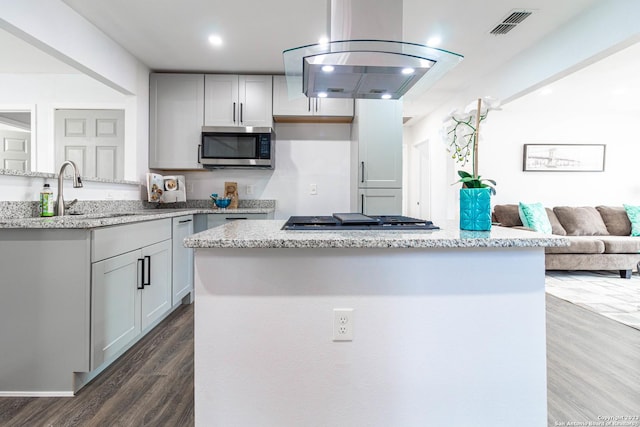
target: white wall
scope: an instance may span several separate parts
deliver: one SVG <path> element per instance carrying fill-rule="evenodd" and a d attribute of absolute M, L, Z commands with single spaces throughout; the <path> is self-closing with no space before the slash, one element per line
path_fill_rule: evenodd
<path fill-rule="evenodd" d="M 36 115 L 37 130 L 33 139 L 45 147 L 44 154 L 39 154 L 36 170 L 54 172 L 52 151 L 53 127 L 53 108 L 123 108 L 125 112 L 125 179 L 142 181 L 148 167 L 148 83 L 149 69 L 132 55 L 60 0 L 25 0 L 18 2 L 10 0 L 0 0 L 0 27 L 39 48 L 50 55 L 83 72 L 87 76 L 57 75 L 43 75 L 38 83 L 27 76 L 5 76 L 6 80 L 0 80 L 1 96 L 0 103 L 38 104 Z M 0 176 L 0 199 L 15 200 L 16 191 L 10 187 L 17 183 L 4 176 Z M 127 195 L 138 191 L 138 186 L 122 185 L 112 185 L 115 189 Z M 87 200 L 96 196 L 85 190 L 77 197 Z M 5 100 L 2 96 L 9 96 L 14 101 Z M 17 200 L 32 200 L 31 197 Z"/>
<path fill-rule="evenodd" d="M 70 179 L 64 180 L 64 187 L 63 192 L 65 201 L 70 201 L 74 199 L 83 200 L 141 200 L 141 187 L 137 185 L 128 185 L 83 181 L 83 188 L 73 188 Z M 0 175 L 0 201 L 38 201 L 40 192 L 45 182 L 49 183 L 55 197 L 57 197 L 57 179 L 50 178 L 30 177 L 6 175 Z"/>
<path fill-rule="evenodd" d="M 201 172 L 185 173 L 187 188 L 193 185 L 193 190 L 187 193 L 187 199 L 207 199 L 211 193 L 223 194 L 225 180 L 238 182 L 240 199 L 276 199 L 276 218 L 285 219 L 292 215 L 315 215 L 349 211 L 350 147 L 350 124 L 276 124 L 276 168 L 270 171 L 223 169 Z M 317 184 L 317 195 L 310 195 L 310 184 Z M 246 190 L 247 184 L 255 187 L 253 195 L 247 195 Z"/>
<path fill-rule="evenodd" d="M 625 0 L 612 0 L 604 2 L 595 2 L 592 8 L 570 21 L 561 29 L 545 37 L 535 46 L 522 52 L 501 70 L 482 76 L 452 96 L 448 102 L 425 118 L 412 124 L 405 132 L 405 142 L 409 147 L 410 157 L 419 155 L 417 144 L 428 141 L 427 146 L 421 145 L 419 150 L 427 150 L 429 154 L 429 175 L 431 179 L 429 212 L 432 220 L 455 219 L 458 214 L 458 185 L 451 186 L 457 180 L 456 171 L 460 168 L 449 158 L 441 136 L 442 120 L 452 109 L 463 108 L 476 97 L 491 96 L 504 100 L 515 99 L 634 43 L 640 39 L 640 28 L 633 17 L 640 15 L 640 2 Z M 509 184 L 513 176 L 501 168 L 512 168 L 511 156 L 507 149 L 490 163 L 486 159 L 495 153 L 485 153 L 488 144 L 482 144 L 480 148 L 479 174 L 498 180 L 498 200 L 505 200 L 509 193 L 503 194 L 502 185 Z M 557 188 L 571 188 L 573 178 L 568 175 L 561 175 L 553 178 L 555 185 L 546 188 L 550 192 Z M 559 112 L 554 110 L 554 104 L 550 103 L 544 109 L 549 111 L 547 122 L 540 125 L 546 126 L 555 121 L 566 124 Z M 483 128 L 488 129 L 483 139 L 488 140 L 492 123 L 497 120 L 498 113 L 493 112 Z M 409 190 L 408 207 L 416 209 L 416 191 Z M 410 186 L 420 181 L 419 170 L 413 170 L 408 180 Z M 517 137 L 512 133 L 505 134 L 504 139 Z M 607 114 L 601 110 L 598 122 Z M 587 126 L 593 125 L 592 121 L 583 123 Z M 626 182 L 619 182 L 618 186 L 624 186 Z M 503 175 L 507 181 L 500 180 Z M 518 129 L 516 135 L 522 134 Z"/>

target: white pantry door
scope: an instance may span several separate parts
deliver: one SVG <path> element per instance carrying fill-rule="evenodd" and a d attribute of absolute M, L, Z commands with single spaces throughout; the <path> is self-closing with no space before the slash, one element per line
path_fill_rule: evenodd
<path fill-rule="evenodd" d="M 66 160 L 71 160 L 79 167 L 81 176 L 86 177 L 95 177 L 109 179 L 124 179 L 124 110 L 92 110 L 56 109 L 55 114 L 55 170 Z M 67 169 L 66 174 L 71 175 L 71 170 Z"/>

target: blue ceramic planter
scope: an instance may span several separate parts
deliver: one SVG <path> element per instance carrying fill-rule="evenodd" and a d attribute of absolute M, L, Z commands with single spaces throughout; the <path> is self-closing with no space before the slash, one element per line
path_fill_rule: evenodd
<path fill-rule="evenodd" d="M 491 229 L 491 212 L 490 197 L 491 195 L 490 188 L 462 188 L 460 191 L 460 229 L 465 230 L 485 231 Z"/>

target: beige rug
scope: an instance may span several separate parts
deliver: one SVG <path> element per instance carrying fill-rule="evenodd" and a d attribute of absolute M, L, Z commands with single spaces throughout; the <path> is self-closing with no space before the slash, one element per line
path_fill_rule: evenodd
<path fill-rule="evenodd" d="M 546 275 L 546 292 L 550 294 L 634 328 L 640 329 L 640 275 L 634 273 L 631 279 L 621 279 L 617 271 L 576 271 L 570 272 L 548 271 Z"/>

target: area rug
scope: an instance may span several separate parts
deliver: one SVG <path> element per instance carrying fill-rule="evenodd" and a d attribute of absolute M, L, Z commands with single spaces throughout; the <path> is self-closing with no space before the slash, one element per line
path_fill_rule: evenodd
<path fill-rule="evenodd" d="M 634 273 L 631 279 L 621 279 L 617 271 L 574 271 L 570 272 L 558 271 L 548 271 L 546 275 L 546 292 L 552 295 L 617 321 L 626 325 L 640 330 L 640 275 Z"/>

